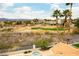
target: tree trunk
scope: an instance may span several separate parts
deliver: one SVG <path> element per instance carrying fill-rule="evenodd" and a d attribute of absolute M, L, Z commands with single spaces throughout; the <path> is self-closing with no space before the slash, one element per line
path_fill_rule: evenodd
<path fill-rule="evenodd" d="M 65 16 L 64 27 L 64 33 L 65 35 L 65 31 L 67 20 L 67 16 Z"/>
<path fill-rule="evenodd" d="M 58 39 L 61 40 L 58 28 L 58 17 L 56 17 L 56 23 L 57 29 Z"/>
<path fill-rule="evenodd" d="M 71 20 L 72 12 L 72 2 L 70 5 L 70 12 L 69 23 L 69 34 L 70 32 L 71 27 L 70 29 L 70 27 L 72 19 Z"/>
<path fill-rule="evenodd" d="M 57 29 L 57 33 L 59 33 L 58 28 L 58 17 L 56 17 L 56 23 Z"/>

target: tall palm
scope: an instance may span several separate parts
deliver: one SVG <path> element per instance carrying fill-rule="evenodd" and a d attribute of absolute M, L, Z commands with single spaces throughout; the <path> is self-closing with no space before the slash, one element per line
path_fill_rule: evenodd
<path fill-rule="evenodd" d="M 72 13 L 72 9 L 73 3 L 66 3 L 67 6 L 71 5 L 70 6 L 70 21 L 71 19 Z"/>
<path fill-rule="evenodd" d="M 73 3 L 66 3 L 67 6 L 70 6 L 70 11 L 69 9 L 70 13 L 69 20 L 69 24 L 70 25 L 72 21 L 71 16 L 72 18 L 72 9 Z M 69 26 L 69 30 L 70 32 L 70 28 L 72 27 Z"/>
<path fill-rule="evenodd" d="M 61 15 L 60 10 L 56 10 L 54 11 L 52 16 L 55 17 L 56 17 L 56 23 L 58 26 L 58 17 L 60 17 L 60 13 Z"/>
<path fill-rule="evenodd" d="M 67 18 L 71 15 L 69 13 L 71 12 L 67 9 L 68 10 L 64 10 L 63 13 L 63 14 L 65 18 L 65 22 L 67 22 Z"/>
<path fill-rule="evenodd" d="M 60 10 L 57 9 L 56 11 L 55 9 L 52 16 L 56 18 L 56 22 L 57 28 L 57 32 L 59 35 L 58 26 L 58 20 L 61 15 L 61 14 Z"/>
<path fill-rule="evenodd" d="M 69 25 L 70 27 L 69 22 L 67 19 L 70 15 L 70 11 L 67 9 L 68 10 L 64 10 L 63 13 L 63 14 L 65 18 L 64 23 L 64 27 L 67 27 L 69 30 Z"/>

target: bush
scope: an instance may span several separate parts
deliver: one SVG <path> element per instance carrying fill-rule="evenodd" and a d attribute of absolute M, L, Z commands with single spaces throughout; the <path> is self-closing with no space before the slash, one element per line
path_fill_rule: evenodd
<path fill-rule="evenodd" d="M 78 28 L 74 30 L 74 34 L 79 34 L 79 29 Z"/>
<path fill-rule="evenodd" d="M 78 29 L 79 27 L 79 17 L 78 19 L 74 19 L 76 20 L 75 25 Z"/>
<path fill-rule="evenodd" d="M 44 50 L 48 48 L 49 42 L 47 40 L 43 39 L 38 39 L 40 40 L 37 40 L 33 43 L 37 46 L 42 48 L 40 49 L 44 49 Z"/>
<path fill-rule="evenodd" d="M 31 52 L 33 51 L 25 51 L 24 54 L 26 54 Z"/>
<path fill-rule="evenodd" d="M 2 31 L 11 31 L 13 29 L 11 28 L 6 28 L 4 29 L 0 30 Z"/>
<path fill-rule="evenodd" d="M 12 45 L 9 45 L 4 43 L 0 43 L 0 49 L 6 49 L 13 48 Z"/>

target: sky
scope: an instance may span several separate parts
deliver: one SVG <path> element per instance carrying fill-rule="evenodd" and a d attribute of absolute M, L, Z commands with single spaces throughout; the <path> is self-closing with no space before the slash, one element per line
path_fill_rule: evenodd
<path fill-rule="evenodd" d="M 36 18 L 41 19 L 50 19 L 54 17 L 51 17 L 52 14 L 54 10 L 59 9 L 61 12 L 66 9 L 69 9 L 70 6 L 66 6 L 65 3 L 0 3 L 0 18 L 8 18 L 13 19 L 11 18 L 16 19 L 32 19 Z M 73 3 L 72 12 L 72 18 L 79 18 L 79 3 Z"/>

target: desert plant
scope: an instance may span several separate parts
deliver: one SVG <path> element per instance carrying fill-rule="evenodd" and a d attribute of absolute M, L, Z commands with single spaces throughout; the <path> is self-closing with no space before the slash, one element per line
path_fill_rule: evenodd
<path fill-rule="evenodd" d="M 35 41 L 34 44 L 39 47 L 42 47 L 40 48 L 44 50 L 48 48 L 49 42 L 47 40 L 43 39 L 39 39 Z"/>
<path fill-rule="evenodd" d="M 13 46 L 8 44 L 2 43 L 0 43 L 0 49 L 6 49 L 13 48 Z"/>
<path fill-rule="evenodd" d="M 73 34 L 79 34 L 79 29 L 77 27 L 75 30 L 74 28 Z"/>
<path fill-rule="evenodd" d="M 74 30 L 74 34 L 79 34 L 79 18 L 75 19 L 74 25 L 75 24 Z"/>
<path fill-rule="evenodd" d="M 78 29 L 79 27 L 79 18 L 74 20 L 77 20 L 75 21 L 75 25 Z"/>

